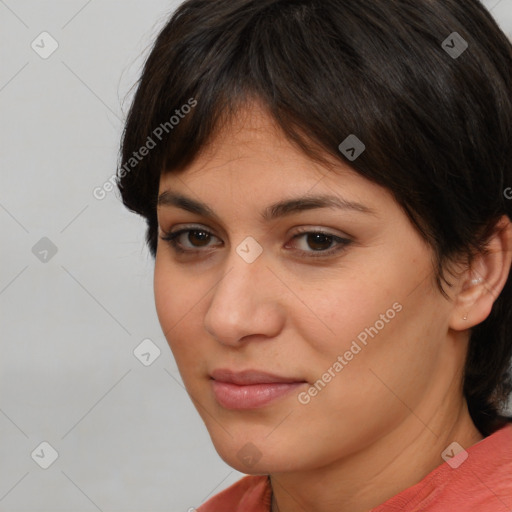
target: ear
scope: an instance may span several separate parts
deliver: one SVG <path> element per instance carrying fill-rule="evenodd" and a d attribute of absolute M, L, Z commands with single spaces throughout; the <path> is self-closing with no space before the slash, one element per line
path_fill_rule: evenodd
<path fill-rule="evenodd" d="M 460 286 L 455 298 L 455 305 L 450 318 L 450 327 L 455 330 L 460 331 L 473 327 L 484 321 L 489 315 L 493 305 L 507 282 L 512 262 L 512 225 L 508 216 L 503 216 L 497 223 L 488 241 L 485 252 L 476 256 L 471 265 L 460 277 Z"/>

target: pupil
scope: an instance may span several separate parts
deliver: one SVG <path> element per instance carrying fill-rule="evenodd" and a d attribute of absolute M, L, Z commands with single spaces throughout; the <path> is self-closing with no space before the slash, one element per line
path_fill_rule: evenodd
<path fill-rule="evenodd" d="M 315 250 L 320 250 L 329 248 L 331 244 L 331 238 L 329 235 L 319 234 L 308 235 L 308 243 L 311 248 Z M 313 244 L 309 243 L 312 239 L 313 240 Z M 325 247 L 325 243 L 327 243 L 327 247 Z M 314 245 L 317 244 L 317 247 Z M 319 243 L 320 247 L 318 247 Z M 321 243 L 324 242 L 323 244 Z"/>
<path fill-rule="evenodd" d="M 201 243 L 196 245 L 207 245 L 209 240 L 209 234 L 205 232 L 199 231 L 194 231 L 189 234 L 189 241 L 192 235 Z M 200 242 L 204 242 L 205 243 L 202 243 Z"/>

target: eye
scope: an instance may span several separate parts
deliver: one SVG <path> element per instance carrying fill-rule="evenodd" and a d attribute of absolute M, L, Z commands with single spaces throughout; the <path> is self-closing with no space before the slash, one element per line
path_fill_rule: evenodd
<path fill-rule="evenodd" d="M 346 249 L 346 248 L 352 241 L 352 240 L 334 235 L 334 234 L 322 231 L 303 231 L 293 237 L 293 240 L 302 239 L 302 248 L 298 250 L 307 256 L 305 257 L 327 257 L 338 253 Z"/>
<path fill-rule="evenodd" d="M 174 251 L 181 254 L 192 254 L 204 252 L 208 249 L 223 244 L 212 244 L 211 242 L 219 239 L 209 231 L 194 225 L 194 228 L 190 227 L 186 227 L 179 230 L 164 233 L 160 238 L 169 243 Z M 351 239 L 340 237 L 324 231 L 310 231 L 304 230 L 292 237 L 292 240 L 303 239 L 302 248 L 298 248 L 298 252 L 308 257 L 327 257 L 338 253 L 344 250 L 352 241 Z"/>
<path fill-rule="evenodd" d="M 169 243 L 173 249 L 180 253 L 205 252 L 195 250 L 193 249 L 208 247 L 211 240 L 218 238 L 205 229 L 196 229 L 185 228 L 172 232 L 166 233 L 159 238 Z M 191 245 L 187 245 L 188 242 Z"/>

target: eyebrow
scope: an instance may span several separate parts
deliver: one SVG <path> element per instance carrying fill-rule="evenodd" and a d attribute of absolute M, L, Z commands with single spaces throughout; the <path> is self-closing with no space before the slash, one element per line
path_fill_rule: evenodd
<path fill-rule="evenodd" d="M 324 208 L 347 210 L 355 211 L 372 215 L 377 216 L 376 211 L 360 203 L 347 200 L 339 196 L 329 195 L 322 195 L 314 196 L 309 195 L 301 197 L 293 198 L 281 201 L 273 204 L 264 209 L 260 214 L 263 221 L 268 222 L 275 219 L 310 210 Z M 157 203 L 158 207 L 167 206 L 173 206 L 202 216 L 211 218 L 220 222 L 219 218 L 216 214 L 209 206 L 203 203 L 179 193 L 168 190 L 159 195 Z"/>

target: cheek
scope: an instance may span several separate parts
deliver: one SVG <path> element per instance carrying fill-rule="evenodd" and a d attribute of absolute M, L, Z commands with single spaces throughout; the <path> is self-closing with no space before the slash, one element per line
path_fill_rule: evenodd
<path fill-rule="evenodd" d="M 199 329 L 202 324 L 198 323 L 196 311 L 201 307 L 201 300 L 206 293 L 196 280 L 195 285 L 175 266 L 168 265 L 157 255 L 154 276 L 154 293 L 156 310 L 161 327 L 178 364 L 183 357 L 194 357 L 193 351 L 197 344 L 190 341 L 198 339 Z"/>
<path fill-rule="evenodd" d="M 334 276 L 319 287 L 312 287 L 309 291 L 304 285 L 297 295 L 304 297 L 304 303 L 310 307 L 309 313 L 302 304 L 298 304 L 293 315 L 297 321 L 303 322 L 298 328 L 308 342 L 308 345 L 318 353 L 330 356 L 341 354 L 350 349 L 352 341 L 359 340 L 362 344 L 376 334 L 389 330 L 389 325 L 395 322 L 402 308 L 398 300 L 403 295 L 396 285 L 390 287 L 390 282 L 377 275 L 366 276 L 361 273 L 355 273 L 350 276 L 342 278 Z"/>
<path fill-rule="evenodd" d="M 439 319 L 442 315 L 439 299 L 432 291 L 428 280 L 422 281 L 422 276 L 428 272 L 428 260 L 423 272 L 415 265 L 397 264 L 398 257 L 393 266 L 389 265 L 382 271 L 376 265 L 371 273 L 355 272 L 347 279 L 326 281 L 324 286 L 309 290 L 308 302 L 316 315 L 301 316 L 295 313 L 303 339 L 307 342 L 305 349 L 309 368 L 308 377 L 315 381 L 325 375 L 325 379 L 336 383 L 328 386 L 330 391 L 321 393 L 326 397 L 330 396 L 339 403 L 340 392 L 348 404 L 364 396 L 368 397 L 365 390 L 376 397 L 381 393 L 391 394 L 372 372 L 382 375 L 388 385 L 403 388 L 405 383 L 413 394 L 417 387 L 409 383 L 425 384 L 435 368 L 439 349 L 438 340 L 442 339 L 443 326 Z M 337 377 L 329 379 L 328 371 Z M 304 289 L 304 297 L 308 292 Z"/>
<path fill-rule="evenodd" d="M 156 310 L 163 332 L 167 333 L 171 331 L 173 325 L 177 322 L 179 313 L 177 309 L 180 305 L 177 291 L 179 286 L 171 270 L 166 268 L 160 261 L 160 259 L 157 254 L 154 275 L 154 293 Z"/>
<path fill-rule="evenodd" d="M 385 287 L 374 289 L 374 293 L 368 293 L 351 287 L 340 299 L 321 302 L 325 310 L 329 309 L 332 316 L 331 327 L 335 334 L 324 337 L 314 336 L 314 328 L 308 331 L 310 341 L 314 339 L 315 349 L 310 356 L 310 361 L 315 361 L 313 378 L 328 382 L 325 387 L 319 382 L 320 391 L 314 407 L 326 407 L 343 417 L 348 414 L 362 422 L 368 421 L 370 417 L 397 418 L 408 410 L 402 404 L 416 404 L 429 385 L 439 363 L 445 325 L 439 320 L 443 313 L 439 300 L 425 283 L 412 294 L 397 287 L 390 291 L 385 291 Z"/>

